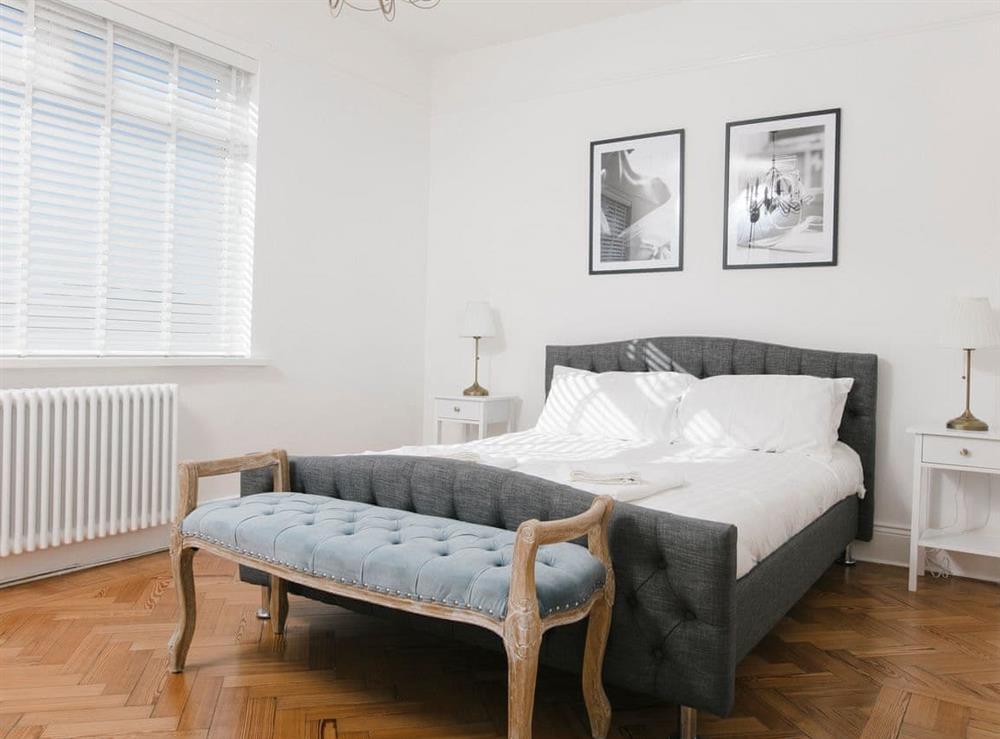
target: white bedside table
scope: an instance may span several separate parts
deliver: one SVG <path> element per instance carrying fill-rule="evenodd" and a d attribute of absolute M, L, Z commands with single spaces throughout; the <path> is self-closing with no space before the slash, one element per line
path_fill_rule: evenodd
<path fill-rule="evenodd" d="M 443 422 L 448 421 L 477 426 L 479 439 L 485 438 L 488 426 L 492 424 L 505 423 L 507 433 L 513 431 L 513 403 L 516 396 L 435 396 L 434 405 L 436 428 L 436 442 L 441 443 Z"/>
<path fill-rule="evenodd" d="M 996 557 L 1000 557 L 1000 528 L 982 528 L 959 531 L 936 531 L 927 529 L 927 502 L 932 470 L 946 470 L 1000 475 L 1000 433 L 995 431 L 981 432 L 957 431 L 942 427 L 923 426 L 907 429 L 915 438 L 909 568 L 909 591 L 916 591 L 917 577 L 925 572 L 925 548 L 931 548 Z"/>

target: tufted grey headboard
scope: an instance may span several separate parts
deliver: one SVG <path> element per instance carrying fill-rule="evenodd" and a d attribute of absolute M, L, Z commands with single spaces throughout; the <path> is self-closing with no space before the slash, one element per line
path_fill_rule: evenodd
<path fill-rule="evenodd" d="M 839 431 L 839 439 L 859 453 L 863 466 L 866 495 L 859 505 L 858 539 L 870 541 L 872 537 L 874 506 L 877 382 L 877 355 L 812 350 L 738 339 L 687 336 L 647 338 L 596 344 L 546 347 L 545 389 L 548 394 L 554 366 L 560 365 L 600 372 L 611 371 L 681 371 L 700 377 L 728 374 L 804 374 L 822 377 L 853 377 L 855 381 L 849 396 Z"/>

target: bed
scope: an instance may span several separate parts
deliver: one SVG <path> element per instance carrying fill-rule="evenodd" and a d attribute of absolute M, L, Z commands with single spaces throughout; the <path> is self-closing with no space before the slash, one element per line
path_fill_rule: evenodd
<path fill-rule="evenodd" d="M 695 493 L 678 491 L 637 504 L 618 504 L 611 525 L 611 547 L 618 588 L 604 672 L 605 682 L 686 707 L 726 716 L 734 704 L 736 664 L 748 653 L 855 539 L 870 540 L 873 526 L 877 356 L 812 350 L 742 340 L 704 337 L 662 337 L 588 345 L 546 347 L 545 387 L 548 392 L 556 365 L 598 372 L 668 370 L 704 377 L 723 374 L 792 374 L 854 378 L 839 430 L 840 446 L 828 463 L 820 464 L 773 455 L 755 475 L 752 461 L 718 456 L 703 460 L 692 450 L 625 444 L 559 451 L 568 440 L 541 439 L 522 432 L 466 447 L 487 456 L 515 457 L 515 471 L 445 459 L 427 459 L 444 452 L 435 448 L 403 448 L 390 455 L 292 458 L 292 490 L 338 495 L 338 481 L 365 479 L 362 495 L 383 505 L 421 511 L 421 506 L 474 522 L 513 527 L 528 517 L 553 518 L 583 511 L 593 496 L 555 481 L 552 465 L 563 454 L 645 462 L 670 457 L 686 469 Z M 541 662 L 563 669 L 578 670 L 583 631 L 568 629 L 547 636 Z M 768 494 L 783 502 L 795 498 L 796 490 L 780 489 L 779 480 L 803 481 L 820 492 L 804 497 L 777 524 L 753 513 L 754 504 L 766 511 Z M 743 505 L 705 509 L 704 491 L 719 489 Z M 431 502 L 415 492 L 428 476 L 451 480 Z M 267 476 L 244 474 L 243 495 L 268 490 Z M 482 643 L 480 632 L 448 624 L 446 634 Z M 364 611 L 377 609 L 303 589 L 304 594 Z M 240 573 L 245 581 L 264 584 L 260 574 L 244 568 Z M 726 466 L 737 462 L 738 475 L 726 477 Z M 418 624 L 440 632 L 440 622 Z M 409 475 L 407 486 L 389 484 Z"/>

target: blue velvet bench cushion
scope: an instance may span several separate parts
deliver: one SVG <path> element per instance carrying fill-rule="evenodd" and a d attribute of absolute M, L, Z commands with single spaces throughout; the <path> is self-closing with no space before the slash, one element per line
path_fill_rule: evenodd
<path fill-rule="evenodd" d="M 387 594 L 478 611 L 500 621 L 506 616 L 515 533 L 509 530 L 323 496 L 298 493 L 262 493 L 236 499 L 203 503 L 188 515 L 181 524 L 183 534 L 309 574 Z M 605 584 L 605 567 L 583 547 L 569 542 L 539 547 L 535 570 L 540 617 L 581 605 Z"/>

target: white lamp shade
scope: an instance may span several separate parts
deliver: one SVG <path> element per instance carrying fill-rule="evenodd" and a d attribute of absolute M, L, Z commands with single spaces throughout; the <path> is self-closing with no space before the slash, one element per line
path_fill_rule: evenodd
<path fill-rule="evenodd" d="M 988 298 L 975 297 L 973 298 L 958 298 L 952 301 L 945 322 L 942 344 L 946 346 L 964 349 L 973 349 L 1000 346 L 1000 328 Z"/>
<path fill-rule="evenodd" d="M 461 329 L 460 336 L 465 337 L 493 337 L 496 333 L 493 311 L 489 303 L 484 301 L 471 301 L 467 303 Z"/>

